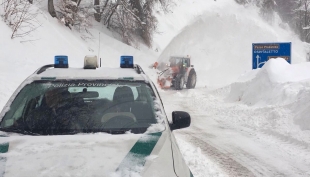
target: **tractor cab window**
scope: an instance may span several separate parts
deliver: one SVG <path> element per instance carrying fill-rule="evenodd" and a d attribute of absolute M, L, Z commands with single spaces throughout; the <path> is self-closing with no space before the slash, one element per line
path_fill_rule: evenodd
<path fill-rule="evenodd" d="M 172 58 L 168 61 L 170 61 L 170 67 L 181 66 L 183 63 L 181 58 Z"/>
<path fill-rule="evenodd" d="M 189 59 L 185 58 L 183 60 L 183 66 L 186 67 L 190 67 Z"/>

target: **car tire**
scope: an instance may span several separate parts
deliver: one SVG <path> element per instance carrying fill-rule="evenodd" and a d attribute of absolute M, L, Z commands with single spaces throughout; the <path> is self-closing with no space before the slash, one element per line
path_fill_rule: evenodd
<path fill-rule="evenodd" d="M 195 71 L 194 69 L 190 69 L 192 70 L 190 71 L 186 85 L 187 90 L 188 89 L 192 89 L 195 88 L 197 76 Z"/>

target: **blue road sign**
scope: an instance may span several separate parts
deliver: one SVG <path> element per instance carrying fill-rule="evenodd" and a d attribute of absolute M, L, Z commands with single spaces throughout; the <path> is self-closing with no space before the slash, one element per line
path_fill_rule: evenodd
<path fill-rule="evenodd" d="M 269 59 L 276 58 L 280 57 L 285 59 L 288 63 L 291 63 L 291 43 L 289 42 L 287 43 L 253 43 L 252 46 L 252 69 L 254 69 L 261 68 Z"/>

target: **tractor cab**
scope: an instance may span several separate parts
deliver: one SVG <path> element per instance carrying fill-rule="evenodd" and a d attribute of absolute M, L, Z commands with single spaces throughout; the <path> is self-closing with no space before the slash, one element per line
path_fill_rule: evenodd
<path fill-rule="evenodd" d="M 190 66 L 190 58 L 188 57 L 171 57 L 169 60 L 169 65 L 172 71 L 172 74 L 180 74 L 184 75 Z"/>
<path fill-rule="evenodd" d="M 182 66 L 185 67 L 190 67 L 190 58 L 188 57 L 172 57 L 169 59 L 170 65 L 170 67 Z"/>

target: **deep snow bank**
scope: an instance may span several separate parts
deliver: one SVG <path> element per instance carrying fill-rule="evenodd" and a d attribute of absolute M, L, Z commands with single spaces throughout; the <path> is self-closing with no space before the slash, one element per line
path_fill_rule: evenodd
<path fill-rule="evenodd" d="M 306 63 L 296 64 L 291 65 L 281 58 L 273 59 L 268 61 L 261 69 L 253 70 L 249 72 L 242 75 L 239 80 L 231 85 L 231 91 L 227 99 L 231 101 L 241 101 L 245 104 L 250 105 L 260 106 L 273 105 L 285 105 L 296 101 L 298 95 L 305 86 L 307 78 L 310 82 L 310 63 Z"/>
<path fill-rule="evenodd" d="M 284 106 L 286 109 L 290 110 L 294 118 L 294 122 L 303 129 L 310 129 L 310 120 L 308 116 L 310 113 L 310 63 L 289 64 L 282 58 L 269 60 L 261 69 L 254 70 L 244 74 L 236 82 L 231 85 L 231 90 L 226 100 L 232 102 L 241 102 L 249 106 L 264 107 Z"/>
<path fill-rule="evenodd" d="M 272 26 L 261 19 L 256 8 L 252 7 L 246 8 L 237 4 L 233 1 L 209 1 L 204 3 L 209 5 L 204 8 L 204 13 L 197 14 L 196 18 L 173 39 L 160 56 L 159 61 L 167 62 L 170 55 L 192 55 L 192 63 L 195 67 L 198 75 L 197 86 L 220 86 L 227 85 L 233 82 L 243 73 L 251 70 L 252 64 L 252 43 L 265 42 L 292 42 L 292 62 L 297 63 L 305 61 L 306 57 L 305 44 L 298 39 L 295 35 L 287 30 L 280 27 L 281 22 L 276 20 L 275 25 Z M 191 8 L 193 5 L 189 5 Z"/>

